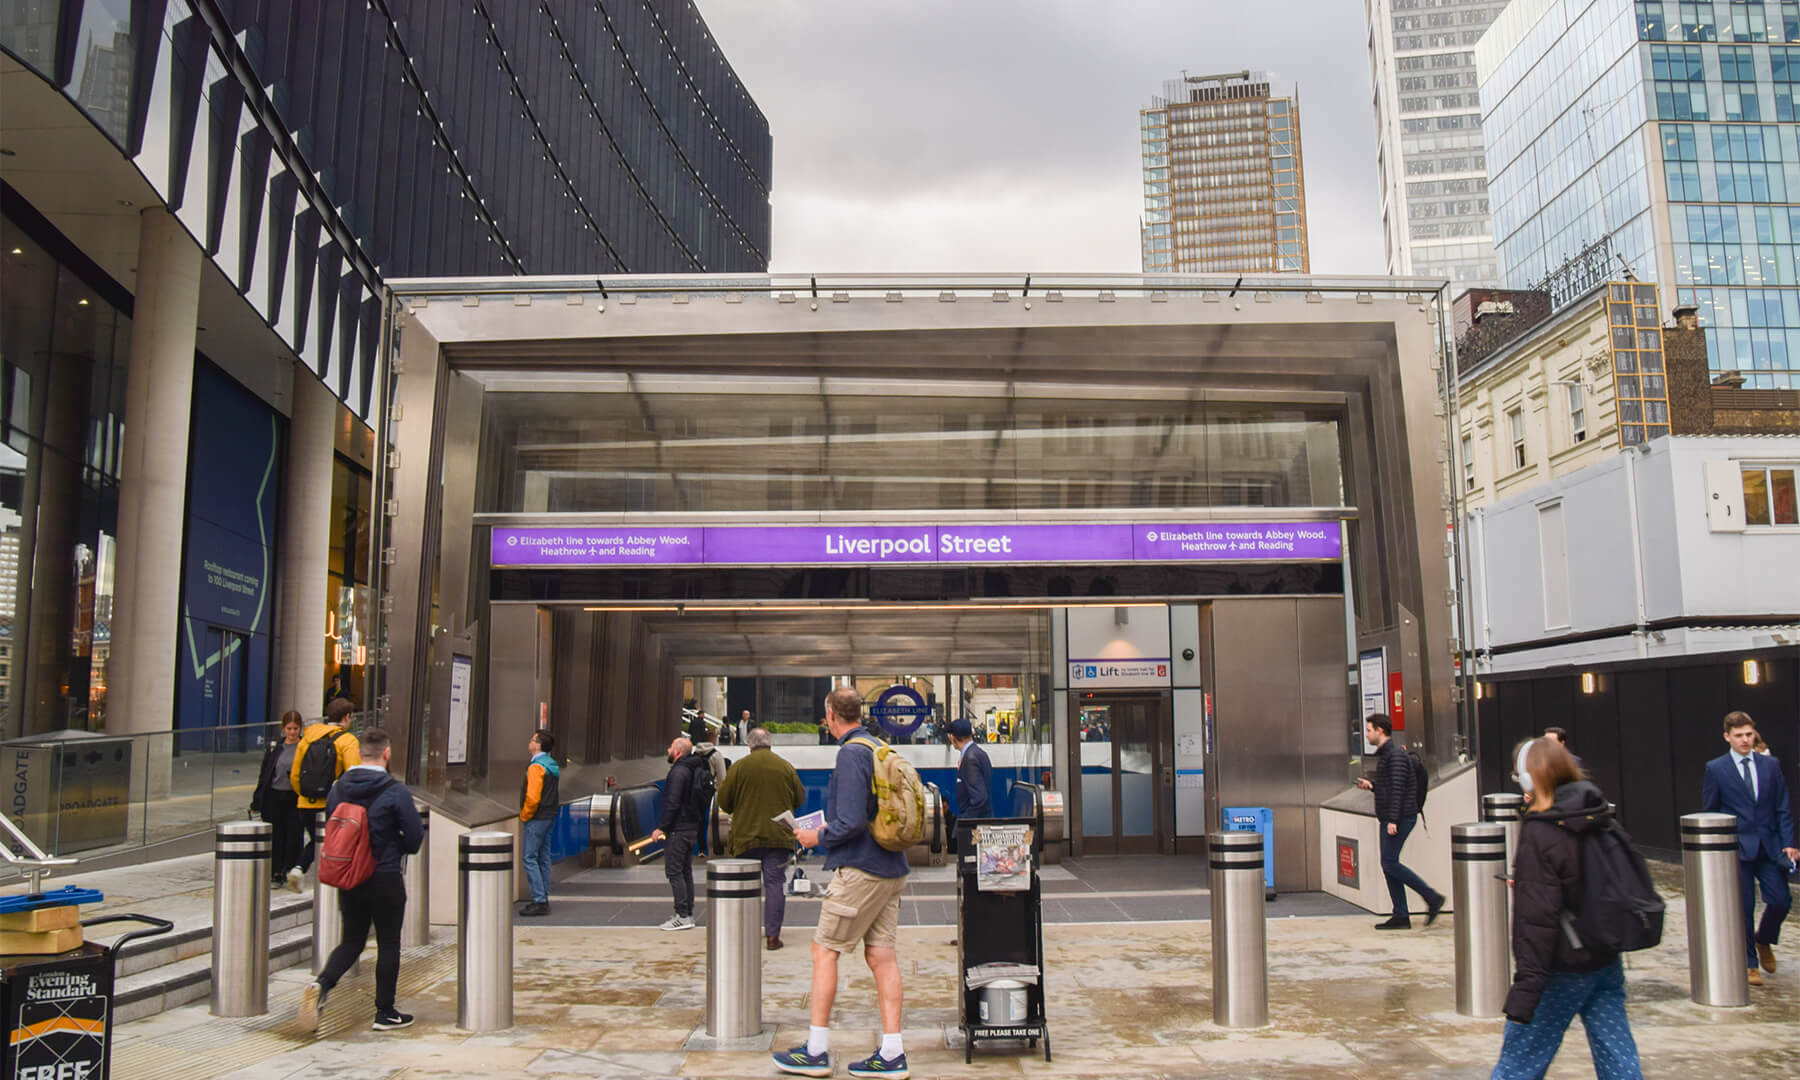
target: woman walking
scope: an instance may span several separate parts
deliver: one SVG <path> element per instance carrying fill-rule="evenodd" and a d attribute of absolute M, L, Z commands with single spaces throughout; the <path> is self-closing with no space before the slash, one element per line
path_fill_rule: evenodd
<path fill-rule="evenodd" d="M 1581 895 L 1581 834 L 1610 823 L 1611 813 L 1599 788 L 1585 779 L 1568 750 L 1552 739 L 1537 738 L 1519 748 L 1516 775 L 1528 801 L 1515 854 L 1512 937 L 1516 974 L 1504 1006 L 1507 1023 L 1500 1056 L 1490 1080 L 1538 1080 L 1545 1075 L 1574 1016 L 1581 1016 L 1598 1080 L 1642 1080 L 1639 1058 L 1626 1015 L 1624 975 L 1619 955 L 1578 947 L 1566 918 L 1577 908 Z"/>
<path fill-rule="evenodd" d="M 272 826 L 272 874 L 275 885 L 286 884 L 289 868 L 298 867 L 303 831 L 291 778 L 292 767 L 303 727 L 303 718 L 299 712 L 290 710 L 281 717 L 281 738 L 270 743 L 262 763 L 258 784 L 253 795 L 251 811 Z"/>

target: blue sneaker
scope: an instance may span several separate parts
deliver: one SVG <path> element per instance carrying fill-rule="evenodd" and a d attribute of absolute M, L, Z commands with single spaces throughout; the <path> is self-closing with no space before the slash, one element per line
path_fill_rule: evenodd
<path fill-rule="evenodd" d="M 828 1052 L 815 1055 L 808 1053 L 806 1044 L 802 1044 L 793 1048 L 773 1054 L 773 1060 L 777 1068 L 785 1073 L 810 1077 L 829 1078 L 832 1074 L 832 1068 Z"/>
<path fill-rule="evenodd" d="M 902 1080 L 910 1076 L 904 1053 L 893 1059 L 885 1059 L 878 1050 L 865 1060 L 853 1063 L 847 1067 L 849 1075 L 855 1077 L 890 1078 L 890 1080 Z"/>

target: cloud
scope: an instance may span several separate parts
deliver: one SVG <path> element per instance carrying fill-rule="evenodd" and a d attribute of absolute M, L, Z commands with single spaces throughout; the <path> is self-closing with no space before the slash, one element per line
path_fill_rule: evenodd
<path fill-rule="evenodd" d="M 1211 0 L 1091 3 L 927 0 L 825 4 L 800 0 L 699 0 L 701 14 L 770 122 L 775 145 L 773 269 L 780 271 L 894 270 L 1137 271 L 1141 196 L 1136 116 L 1166 80 L 1188 72 L 1270 70 L 1279 90 L 1299 83 L 1313 269 L 1319 273 L 1379 273 L 1383 270 L 1370 86 L 1361 6 L 1326 0 L 1268 0 L 1248 9 Z"/>

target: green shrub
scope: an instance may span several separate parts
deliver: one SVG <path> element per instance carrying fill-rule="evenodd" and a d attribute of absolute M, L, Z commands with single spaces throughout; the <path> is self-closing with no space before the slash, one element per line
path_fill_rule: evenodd
<path fill-rule="evenodd" d="M 804 722 L 774 722 L 760 725 L 772 734 L 817 734 L 818 725 Z"/>

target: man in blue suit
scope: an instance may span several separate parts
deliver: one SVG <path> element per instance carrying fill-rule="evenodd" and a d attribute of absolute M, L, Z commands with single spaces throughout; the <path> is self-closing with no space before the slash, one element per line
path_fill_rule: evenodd
<path fill-rule="evenodd" d="M 1763 985 L 1758 966 L 1773 974 L 1777 967 L 1773 947 L 1792 904 L 1785 876 L 1799 856 L 1789 794 L 1780 768 L 1771 756 L 1754 753 L 1757 733 L 1753 719 L 1746 712 L 1734 711 L 1724 716 L 1724 737 L 1731 750 L 1706 764 L 1703 786 L 1704 810 L 1734 814 L 1738 820 L 1741 896 L 1751 985 Z M 1752 931 L 1755 890 L 1760 881 L 1765 908 L 1761 926 Z"/>

